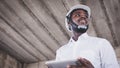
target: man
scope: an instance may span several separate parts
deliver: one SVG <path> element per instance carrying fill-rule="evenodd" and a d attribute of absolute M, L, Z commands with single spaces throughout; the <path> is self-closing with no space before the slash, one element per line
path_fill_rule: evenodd
<path fill-rule="evenodd" d="M 91 11 L 89 7 L 85 5 L 76 5 L 74 6 L 73 6 L 67 14 L 66 17 L 65 21 L 67 29 L 71 32 L 73 33 L 73 35 L 68 43 L 57 50 L 56 59 L 57 60 L 65 60 L 74 59 L 78 59 L 78 63 L 79 61 L 82 65 L 82 66 L 78 64 L 76 65 L 69 65 L 65 67 L 68 68 L 119 68 L 119 67 L 116 57 L 115 53 L 110 43 L 106 40 L 101 38 L 93 37 L 88 36 L 86 32 L 89 26 L 89 22 L 88 22 L 90 18 L 91 14 Z"/>

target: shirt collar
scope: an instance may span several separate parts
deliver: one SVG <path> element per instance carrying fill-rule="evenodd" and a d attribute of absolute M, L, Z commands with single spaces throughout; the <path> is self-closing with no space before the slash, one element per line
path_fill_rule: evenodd
<path fill-rule="evenodd" d="M 82 35 L 78 37 L 78 41 L 80 39 L 84 39 L 88 37 L 88 34 L 87 33 L 83 33 Z"/>
<path fill-rule="evenodd" d="M 88 36 L 88 34 L 86 33 L 84 33 L 78 37 L 78 40 L 87 38 Z M 71 37 L 70 41 L 68 42 L 77 42 Z"/>

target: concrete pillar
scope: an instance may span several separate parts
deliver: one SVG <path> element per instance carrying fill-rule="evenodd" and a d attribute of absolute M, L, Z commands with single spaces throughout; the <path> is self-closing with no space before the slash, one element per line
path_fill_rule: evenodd
<path fill-rule="evenodd" d="M 5 52 L 1 50 L 0 51 L 0 68 L 22 68 L 22 64 L 18 61 L 9 55 Z"/>
<path fill-rule="evenodd" d="M 45 65 L 45 61 L 41 62 L 39 62 L 27 64 L 25 64 L 24 68 L 49 68 Z"/>

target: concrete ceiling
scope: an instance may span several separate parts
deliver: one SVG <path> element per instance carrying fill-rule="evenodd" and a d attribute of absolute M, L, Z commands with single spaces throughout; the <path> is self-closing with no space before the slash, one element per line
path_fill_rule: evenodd
<path fill-rule="evenodd" d="M 109 40 L 114 47 L 118 47 L 119 45 L 120 35 L 119 37 L 120 32 L 118 31 L 116 34 L 117 28 L 120 28 L 118 23 L 120 20 L 118 17 L 120 16 L 120 12 L 118 15 L 117 19 L 116 23 L 113 24 L 113 23 L 116 19 L 111 19 L 116 16 L 113 14 L 112 13 L 120 11 L 120 8 L 118 8 L 120 2 L 117 3 L 118 0 L 115 1 L 116 6 L 118 10 L 110 12 L 111 8 L 109 8 L 109 5 L 115 7 L 114 5 L 110 5 L 112 2 L 105 1 L 101 1 L 97 0 L 97 1 L 92 0 L 95 2 L 93 6 L 93 2 L 89 0 L 88 1 L 82 0 L 0 0 L 0 49 L 2 49 L 8 52 L 9 54 L 22 62 L 31 63 L 31 62 L 42 61 L 53 59 L 55 58 L 55 53 L 58 48 L 67 43 L 71 35 L 70 34 L 66 29 L 65 27 L 64 20 L 66 14 L 70 7 L 76 4 L 80 4 L 81 3 L 89 5 L 93 10 L 92 15 L 91 23 L 90 24 L 90 28 L 88 31 L 88 35 L 103 37 Z M 113 10 L 115 9 L 113 8 L 112 8 Z M 111 1 L 113 0 L 109 0 Z M 99 11 L 99 15 L 98 13 Z"/>

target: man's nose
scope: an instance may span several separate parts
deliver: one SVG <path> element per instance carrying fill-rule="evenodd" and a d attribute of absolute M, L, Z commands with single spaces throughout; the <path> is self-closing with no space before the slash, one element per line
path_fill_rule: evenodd
<path fill-rule="evenodd" d="M 81 20 L 80 20 L 79 24 L 81 25 L 85 25 L 86 23 L 87 22 L 83 19 Z"/>
<path fill-rule="evenodd" d="M 85 25 L 86 23 L 86 19 L 84 17 L 80 17 L 78 20 L 78 24 L 81 25 Z"/>

